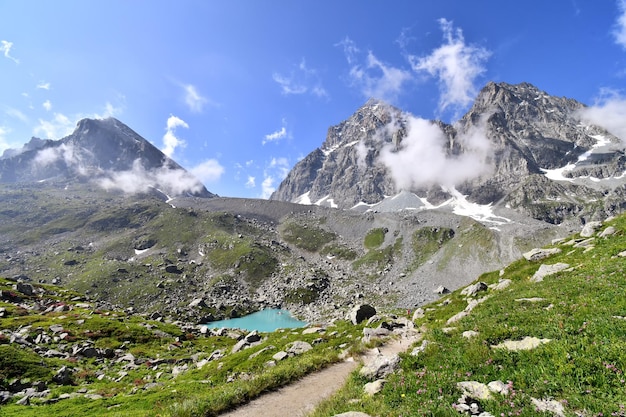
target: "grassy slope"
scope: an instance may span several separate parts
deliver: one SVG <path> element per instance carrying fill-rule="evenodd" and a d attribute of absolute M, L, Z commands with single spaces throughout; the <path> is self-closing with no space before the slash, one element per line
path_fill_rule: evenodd
<path fill-rule="evenodd" d="M 64 312 L 37 313 L 0 301 L 0 307 L 5 307 L 9 317 L 0 319 L 0 388 L 16 378 L 45 382 L 51 391 L 47 399 L 54 399 L 63 394 L 76 393 L 79 389 L 84 393 L 102 395 L 102 399 L 91 400 L 80 396 L 45 405 L 41 399 L 31 399 L 31 406 L 9 404 L 0 407 L 0 415 L 23 416 L 70 416 L 87 415 L 110 416 L 185 416 L 212 415 L 291 381 L 305 374 L 339 360 L 338 354 L 356 343 L 356 337 L 363 327 L 340 322 L 322 334 L 302 334 L 302 330 L 276 332 L 263 335 L 263 343 L 237 353 L 229 354 L 237 340 L 228 337 L 206 336 L 186 332 L 176 325 L 148 320 L 139 316 L 130 316 L 118 311 L 107 312 L 94 310 L 83 302 L 76 301 L 77 293 L 50 286 L 35 286 L 45 291 L 45 295 L 30 297 L 56 305 L 67 304 L 72 310 Z M 89 341 L 94 347 L 120 349 L 136 356 L 137 369 L 123 368 L 126 362 L 109 359 L 97 360 L 78 356 L 67 359 L 43 359 L 30 350 L 8 342 L 9 333 L 23 329 L 24 335 L 33 337 L 42 332 L 51 333 L 48 329 L 53 325 L 61 325 L 68 335 L 67 339 L 40 345 L 48 349 L 62 349 L 61 345 L 78 344 Z M 277 352 L 294 340 L 312 341 L 319 338 L 312 351 L 280 362 L 273 368 L 264 365 Z M 54 372 L 64 365 L 73 369 L 74 385 L 59 385 L 51 382 Z M 207 358 L 217 349 L 226 354 L 223 358 L 211 361 L 199 370 L 196 362 Z M 0 277 L 0 290 L 12 292 L 12 283 Z M 190 368 L 176 377 L 172 374 L 173 367 L 186 365 Z M 250 355 L 264 348 L 268 349 L 252 360 Z M 155 359 L 165 360 L 162 364 L 152 365 Z M 103 373 L 103 379 L 96 378 Z"/>
<path fill-rule="evenodd" d="M 458 291 L 426 307 L 426 316 L 416 324 L 425 326 L 425 338 L 431 342 L 425 351 L 416 357 L 408 355 L 403 356 L 401 371 L 389 377 L 383 391 L 372 398 L 362 394 L 364 381 L 355 373 L 342 391 L 318 409 L 314 416 L 321 417 L 351 410 L 382 416 L 459 416 L 452 406 L 462 394 L 456 387 L 457 382 L 471 380 L 487 383 L 498 379 L 509 385 L 512 391 L 507 397 L 495 393 L 493 400 L 483 402 L 485 410 L 496 416 L 540 416 L 530 398 L 557 400 L 564 405 L 567 415 L 602 416 L 626 416 L 626 340 L 626 299 L 623 292 L 626 287 L 626 258 L 615 256 L 626 249 L 626 217 L 622 216 L 611 223 L 619 232 L 607 239 L 597 238 L 594 249 L 584 254 L 584 249 L 561 244 L 562 253 L 537 262 L 519 260 L 505 269 L 502 279 L 512 279 L 512 285 L 503 291 L 489 291 L 490 298 L 473 310 L 469 316 L 454 324 L 446 324 L 447 319 L 466 308 L 467 302 Z M 552 339 L 552 341 L 533 350 L 514 352 L 490 347 L 505 340 L 519 340 L 526 336 Z M 531 283 L 529 279 L 542 263 L 553 264 L 559 262 L 569 263 L 574 270 L 547 277 L 540 283 Z M 491 284 L 499 281 L 500 273 L 494 272 L 482 275 L 478 280 Z M 478 336 L 470 340 L 461 336 L 467 330 L 478 331 Z M 516 301 L 532 297 L 543 298 L 538 302 Z M 445 333 L 442 328 L 454 326 L 454 330 Z"/>

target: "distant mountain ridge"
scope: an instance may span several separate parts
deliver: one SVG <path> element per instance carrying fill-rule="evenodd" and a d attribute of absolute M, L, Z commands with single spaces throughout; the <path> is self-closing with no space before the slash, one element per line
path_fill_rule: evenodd
<path fill-rule="evenodd" d="M 470 110 L 455 125 L 419 119 L 378 100 L 370 100 L 346 120 L 330 128 L 323 144 L 297 163 L 270 198 L 277 200 L 350 208 L 371 207 L 403 192 L 415 194 L 410 208 L 415 208 L 417 198 L 438 206 L 454 197 L 456 191 L 473 203 L 514 210 L 537 219 L 558 223 L 577 216 L 602 217 L 626 209 L 626 160 L 623 142 L 601 127 L 583 122 L 584 104 L 572 99 L 552 96 L 527 83 L 513 84 L 489 82 L 480 92 Z M 404 208 L 394 203 L 393 210 Z"/>
<path fill-rule="evenodd" d="M 21 149 L 7 149 L 0 159 L 0 183 L 21 183 L 55 181 L 94 181 L 102 187 L 134 192 L 158 189 L 169 196 L 186 195 L 205 197 L 214 197 L 200 181 L 144 138 L 115 118 L 105 119 L 84 119 L 79 121 L 73 133 L 59 140 L 33 138 Z"/>

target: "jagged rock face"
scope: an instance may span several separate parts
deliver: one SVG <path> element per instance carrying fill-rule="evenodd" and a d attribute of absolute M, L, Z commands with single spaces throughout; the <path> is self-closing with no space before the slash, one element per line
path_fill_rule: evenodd
<path fill-rule="evenodd" d="M 472 150 L 463 138 L 477 133 L 486 139 L 488 156 L 484 162 L 485 169 L 453 184 L 467 199 L 480 204 L 505 205 L 532 216 L 553 223 L 572 216 L 623 209 L 626 179 L 617 180 L 626 168 L 623 142 L 600 127 L 581 123 L 580 111 L 586 107 L 576 100 L 551 96 L 527 83 L 515 85 L 490 82 L 482 89 L 468 113 L 454 125 L 433 121 L 440 129 L 444 140 L 439 144 L 448 161 L 460 160 Z M 379 101 L 371 100 L 347 120 L 329 129 L 326 142 L 296 165 L 271 198 L 278 200 L 316 204 L 334 204 L 341 208 L 350 208 L 360 202 L 377 203 L 387 196 L 409 191 L 434 203 L 440 203 L 450 197 L 442 188 L 445 184 L 433 181 L 400 186 L 397 175 L 393 176 L 389 164 L 382 161 L 381 153 L 401 153 L 409 146 L 407 137 L 411 135 L 409 115 Z M 593 199 L 604 200 L 604 208 L 590 208 L 586 202 Z M 601 184 L 597 179 L 608 179 Z M 563 202 L 558 205 L 546 202 Z"/>
<path fill-rule="evenodd" d="M 162 178 L 164 173 L 171 172 L 184 173 L 187 180 L 191 182 L 191 176 L 183 168 L 138 134 L 117 119 L 82 119 L 72 134 L 59 140 L 44 140 L 34 137 L 20 150 L 6 150 L 0 159 L 0 183 L 30 183 L 40 181 L 77 181 L 86 182 L 110 177 L 116 173 L 136 171 L 143 173 L 159 170 Z M 214 196 L 196 179 L 194 185 L 187 194 L 205 197 Z M 167 185 L 159 184 L 158 179 L 151 185 L 156 188 L 162 187 L 167 189 Z M 178 189 L 173 195 L 180 194 Z"/>

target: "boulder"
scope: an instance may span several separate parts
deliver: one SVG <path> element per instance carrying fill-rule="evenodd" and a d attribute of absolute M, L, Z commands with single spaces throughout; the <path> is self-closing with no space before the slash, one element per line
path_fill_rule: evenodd
<path fill-rule="evenodd" d="M 580 233 L 581 238 L 582 237 L 590 237 L 594 235 L 597 229 L 599 229 L 602 225 L 602 223 L 598 221 L 591 221 L 586 223 Z"/>
<path fill-rule="evenodd" d="M 355 306 L 349 313 L 349 318 L 355 326 L 363 321 L 368 319 L 376 314 L 375 308 L 367 304 L 364 304 Z"/>
<path fill-rule="evenodd" d="M 463 381 L 457 383 L 457 388 L 461 390 L 463 394 L 475 399 L 482 400 L 488 400 L 492 398 L 491 392 L 488 387 L 488 386 L 484 384 L 477 381 Z"/>
<path fill-rule="evenodd" d="M 382 378 L 393 372 L 398 367 L 400 360 L 398 354 L 388 356 L 384 355 L 377 355 L 370 361 L 363 366 L 359 372 L 360 375 L 368 379 L 373 380 Z"/>
<path fill-rule="evenodd" d="M 545 277 L 567 269 L 571 265 L 564 263 L 557 263 L 550 265 L 542 264 L 536 273 L 531 277 L 530 281 L 535 283 L 543 281 Z"/>
<path fill-rule="evenodd" d="M 249 344 L 257 342 L 261 340 L 261 337 L 256 330 L 253 331 L 244 337 L 244 341 L 245 339 Z"/>
<path fill-rule="evenodd" d="M 65 366 L 62 366 L 56 373 L 52 378 L 52 381 L 60 385 L 71 385 L 73 382 L 73 377 L 72 379 L 73 374 L 71 369 Z"/>
<path fill-rule="evenodd" d="M 479 292 L 484 291 L 486 291 L 488 288 L 487 284 L 483 282 L 479 282 L 468 286 L 461 291 L 461 295 L 469 296 L 473 296 Z"/>
<path fill-rule="evenodd" d="M 371 417 L 371 416 L 365 413 L 361 412 L 350 411 L 343 413 L 334 415 L 333 417 Z"/>
<path fill-rule="evenodd" d="M 271 357 L 276 361 L 281 361 L 285 359 L 289 356 L 287 352 L 283 351 L 280 351 L 278 352 Z"/>
<path fill-rule="evenodd" d="M 557 254 L 561 252 L 561 248 L 554 248 L 544 249 L 536 248 L 523 254 L 524 258 L 530 261 L 535 261 L 543 259 L 552 255 Z"/>
<path fill-rule="evenodd" d="M 506 349 L 510 351 L 530 350 L 536 348 L 542 344 L 549 343 L 552 339 L 541 339 L 534 337 L 530 337 L 528 336 L 518 341 L 507 340 L 497 345 L 490 346 L 495 349 Z"/>
<path fill-rule="evenodd" d="M 437 294 L 441 295 L 450 293 L 450 290 L 444 286 L 440 285 L 442 286 L 437 287 L 433 292 L 436 294 Z"/>
<path fill-rule="evenodd" d="M 17 291 L 27 296 L 32 296 L 36 293 L 34 293 L 34 288 L 31 284 L 18 282 L 16 286 Z"/>
<path fill-rule="evenodd" d="M 376 394 L 382 390 L 386 381 L 387 380 L 381 379 L 377 379 L 379 380 L 365 384 L 363 389 L 364 389 L 365 394 L 372 396 Z"/>
<path fill-rule="evenodd" d="M 312 349 L 312 347 L 309 343 L 302 341 L 294 341 L 288 349 L 287 351 L 289 354 L 298 355 L 306 352 Z"/>

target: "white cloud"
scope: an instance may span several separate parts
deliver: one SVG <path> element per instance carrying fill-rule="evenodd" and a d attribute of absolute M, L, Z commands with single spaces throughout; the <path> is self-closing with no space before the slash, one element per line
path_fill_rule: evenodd
<path fill-rule="evenodd" d="M 262 143 L 264 145 L 269 142 L 276 142 L 289 136 L 286 127 L 286 121 L 287 120 L 283 119 L 281 128 L 272 133 L 268 134 L 265 135 L 263 140 Z"/>
<path fill-rule="evenodd" d="M 196 193 L 202 191 L 203 185 L 193 174 L 181 169 L 170 169 L 164 166 L 158 169 L 148 171 L 143 166 L 140 160 L 134 161 L 132 169 L 124 171 L 109 172 L 96 180 L 99 186 L 107 190 L 119 190 L 131 194 L 149 191 L 151 188 L 160 187 L 167 195 L 182 195 L 186 193 Z"/>
<path fill-rule="evenodd" d="M 43 108 L 47 111 L 50 111 L 52 107 L 50 100 L 47 100 L 43 103 L 42 104 Z"/>
<path fill-rule="evenodd" d="M 171 158 L 176 148 L 181 146 L 184 147 L 185 143 L 183 140 L 178 138 L 175 134 L 176 129 L 179 127 L 185 128 L 189 128 L 189 125 L 181 119 L 171 114 L 167 121 L 166 133 L 163 137 L 163 149 L 161 149 L 164 154 Z"/>
<path fill-rule="evenodd" d="M 189 170 L 193 175 L 199 179 L 204 183 L 214 182 L 220 179 L 225 170 L 223 166 L 219 162 L 217 159 L 209 159 L 193 167 Z"/>
<path fill-rule="evenodd" d="M 616 43 L 626 49 L 626 0 L 618 0 L 618 7 L 620 14 L 618 17 L 615 27 L 613 31 L 613 35 Z"/>
<path fill-rule="evenodd" d="M 37 85 L 36 88 L 39 89 L 50 90 L 51 85 L 50 84 L 49 82 L 40 81 Z"/>
<path fill-rule="evenodd" d="M 245 187 L 248 188 L 254 188 L 256 185 L 256 180 L 254 176 L 248 176 L 247 183 L 246 181 Z"/>
<path fill-rule="evenodd" d="M 188 84 L 183 86 L 185 94 L 185 102 L 191 112 L 198 113 L 202 112 L 203 108 L 209 101 L 208 99 L 204 97 L 199 93 L 194 85 Z"/>
<path fill-rule="evenodd" d="M 6 138 L 6 136 L 10 131 L 9 129 L 3 126 L 0 126 L 0 156 L 2 156 L 2 153 L 7 149 L 8 149 L 12 148 L 11 144 L 9 144 Z"/>
<path fill-rule="evenodd" d="M 343 48 L 345 57 L 350 65 L 354 64 L 356 62 L 357 56 L 360 51 L 353 40 L 347 37 L 340 42 L 334 45 L 339 46 Z"/>
<path fill-rule="evenodd" d="M 492 155 L 491 145 L 485 134 L 483 122 L 477 128 L 464 134 L 459 134 L 455 140 L 460 142 L 463 152 L 459 155 L 449 155 L 446 151 L 450 145 L 449 140 L 438 125 L 430 121 L 412 116 L 406 115 L 406 135 L 398 148 L 392 143 L 386 144 L 381 151 L 379 161 L 388 168 L 398 190 L 408 190 L 425 186 L 443 185 L 448 187 L 457 185 L 467 180 L 487 174 L 491 169 L 490 159 Z M 393 128 L 393 123 L 389 126 Z"/>
<path fill-rule="evenodd" d="M 409 61 L 416 72 L 426 72 L 438 79 L 440 91 L 439 109 L 440 113 L 451 107 L 455 107 L 457 111 L 471 103 L 477 93 L 476 78 L 485 71 L 484 63 L 491 54 L 487 49 L 480 47 L 466 44 L 461 29 L 455 29 L 451 21 L 440 18 L 439 22 L 443 33 L 444 43 L 429 55 L 424 57 L 409 56 Z"/>
<path fill-rule="evenodd" d="M 5 111 L 6 114 L 11 117 L 19 120 L 23 122 L 27 122 L 28 121 L 28 117 L 21 111 L 17 109 L 11 107 L 7 107 Z"/>
<path fill-rule="evenodd" d="M 273 80 L 281 86 L 281 93 L 284 95 L 299 95 L 308 93 L 320 98 L 324 97 L 328 97 L 327 91 L 323 88 L 320 77 L 317 70 L 308 67 L 304 58 L 303 58 L 297 67 L 295 67 L 288 76 L 275 72 L 272 76 Z"/>
<path fill-rule="evenodd" d="M 619 138 L 626 144 L 626 98 L 620 96 L 614 92 L 609 92 L 606 96 L 602 98 L 593 106 L 581 109 L 578 114 L 582 121 L 586 123 L 597 125 L 602 127 Z"/>
<path fill-rule="evenodd" d="M 261 185 L 262 189 L 261 198 L 268 199 L 275 190 L 275 183 L 278 181 L 282 181 L 288 175 L 290 167 L 288 159 L 284 157 L 273 157 L 264 171 L 264 179 Z"/>
<path fill-rule="evenodd" d="M 347 62 L 351 65 L 349 73 L 350 81 L 353 86 L 361 90 L 362 94 L 367 98 L 376 98 L 388 101 L 394 102 L 398 96 L 403 90 L 405 84 L 413 79 L 412 73 L 408 70 L 391 66 L 379 60 L 372 51 L 368 51 L 364 63 L 359 63 L 357 57 L 359 50 L 351 39 L 347 38 L 337 45 L 343 46 Z"/>
<path fill-rule="evenodd" d="M 72 122 L 68 117 L 61 113 L 53 113 L 53 118 L 50 120 L 39 119 L 39 125 L 34 128 L 34 134 L 37 136 L 42 136 L 46 139 L 58 139 L 71 134 L 77 122 Z"/>
<path fill-rule="evenodd" d="M 10 51 L 13 45 L 13 43 L 5 40 L 1 40 L 0 43 L 0 52 L 2 52 L 4 56 L 5 57 L 13 61 L 17 64 L 19 64 L 19 60 L 10 55 Z"/>
<path fill-rule="evenodd" d="M 274 191 L 275 191 L 274 183 L 275 179 L 270 175 L 266 175 L 262 183 L 262 191 L 261 198 L 265 199 L 269 199 Z"/>

